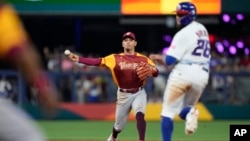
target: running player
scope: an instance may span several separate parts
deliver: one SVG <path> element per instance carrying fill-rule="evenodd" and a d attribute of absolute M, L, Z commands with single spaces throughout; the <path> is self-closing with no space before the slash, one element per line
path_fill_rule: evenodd
<path fill-rule="evenodd" d="M 150 59 L 143 55 L 135 52 L 135 48 L 137 44 L 136 37 L 135 39 L 135 34 L 131 32 L 128 32 L 123 35 L 122 40 L 122 47 L 124 48 L 124 52 L 119 54 L 112 54 L 102 58 L 87 58 L 81 57 L 75 54 L 71 53 L 68 56 L 71 60 L 88 65 L 99 66 L 104 66 L 110 69 L 114 81 L 118 87 L 117 94 L 117 101 L 115 122 L 113 127 L 112 134 L 109 136 L 108 141 L 116 141 L 118 135 L 124 128 L 128 117 L 132 107 L 133 111 L 134 110 L 137 123 L 137 128 L 139 136 L 140 141 L 145 141 L 146 123 L 144 117 L 147 100 L 145 91 L 143 87 L 146 80 L 142 82 L 138 77 L 136 73 L 136 68 L 141 62 L 146 63 L 152 65 L 152 71 L 150 75 L 154 77 L 158 76 L 158 71 L 154 63 Z"/>
<path fill-rule="evenodd" d="M 176 12 L 176 22 L 180 29 L 175 35 L 170 46 L 166 56 L 154 54 L 150 55 L 150 59 L 157 61 L 162 62 L 168 65 L 175 65 L 169 76 L 166 88 L 164 93 L 162 109 L 161 115 L 162 117 L 161 124 L 163 141 L 171 141 L 171 138 L 173 130 L 173 120 L 174 116 L 178 113 L 180 117 L 186 121 L 186 125 L 185 130 L 186 134 L 190 134 L 194 133 L 197 128 L 198 117 L 199 113 L 198 109 L 195 108 L 195 105 L 199 99 L 206 86 L 208 82 L 209 76 L 210 50 L 210 43 L 207 29 L 200 22 L 194 21 L 196 17 L 196 9 L 195 5 L 189 2 L 182 2 L 178 4 Z"/>
<path fill-rule="evenodd" d="M 35 86 L 38 90 L 38 98 L 43 105 L 45 110 L 49 110 L 49 112 L 53 112 L 56 110 L 57 106 L 56 92 L 48 78 L 43 72 L 42 66 L 40 62 L 40 58 L 37 53 L 32 46 L 18 16 L 14 10 L 11 5 L 3 3 L 4 2 L 0 1 L 0 58 L 12 64 L 22 73 L 24 77 L 30 85 Z M 44 136 L 40 130 L 36 125 L 24 112 L 19 109 L 13 104 L 11 100 L 1 97 L 0 100 L 0 141 L 44 141 L 46 140 Z"/>

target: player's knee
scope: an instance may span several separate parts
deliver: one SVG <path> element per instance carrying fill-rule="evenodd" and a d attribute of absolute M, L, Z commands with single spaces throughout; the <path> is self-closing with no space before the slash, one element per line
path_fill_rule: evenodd
<path fill-rule="evenodd" d="M 167 118 L 173 119 L 176 113 L 172 111 L 168 110 L 163 110 L 161 114 L 163 117 L 169 117 Z"/>
<path fill-rule="evenodd" d="M 136 115 L 136 120 L 139 121 L 144 121 L 145 120 L 144 117 L 145 115 L 141 112 L 137 112 Z"/>

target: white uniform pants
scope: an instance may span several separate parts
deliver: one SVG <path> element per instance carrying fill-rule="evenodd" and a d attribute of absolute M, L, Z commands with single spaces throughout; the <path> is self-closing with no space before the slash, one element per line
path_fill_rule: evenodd
<path fill-rule="evenodd" d="M 161 115 L 163 116 L 172 118 L 184 108 L 184 107 L 189 106 L 194 106 L 198 101 L 208 82 L 209 75 L 208 71 L 203 69 L 202 66 L 198 65 L 180 65 L 172 71 L 169 77 L 166 88 L 164 94 L 163 100 L 162 111 Z"/>
<path fill-rule="evenodd" d="M 42 133 L 35 123 L 34 123 L 30 117 L 20 109 L 13 104 L 10 100 L 4 98 L 0 98 L 0 140 L 3 141 L 45 141 L 45 139 Z"/>
<path fill-rule="evenodd" d="M 117 97 L 116 114 L 114 128 L 117 130 L 122 131 L 124 128 L 131 110 L 132 109 L 133 109 L 135 114 L 138 112 L 140 112 L 145 113 L 147 101 L 147 98 L 146 93 L 144 89 L 142 89 L 137 92 L 133 94 L 129 93 L 120 92 L 118 89 L 117 93 Z"/>

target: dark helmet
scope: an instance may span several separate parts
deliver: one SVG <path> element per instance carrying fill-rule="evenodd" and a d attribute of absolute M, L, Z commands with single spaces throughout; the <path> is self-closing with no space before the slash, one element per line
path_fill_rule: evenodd
<path fill-rule="evenodd" d="M 183 18 L 180 21 L 181 25 L 186 25 L 190 23 L 196 18 L 197 14 L 196 7 L 193 3 L 189 2 L 182 2 L 177 5 L 176 14 L 181 17 Z"/>

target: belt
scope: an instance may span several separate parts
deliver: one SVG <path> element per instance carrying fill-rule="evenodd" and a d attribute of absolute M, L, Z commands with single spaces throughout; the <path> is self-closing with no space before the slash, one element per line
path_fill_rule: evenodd
<path fill-rule="evenodd" d="M 128 93 L 132 93 L 132 94 L 136 93 L 144 88 L 142 86 L 137 88 L 125 89 L 119 88 L 120 93 L 121 92 Z"/>
<path fill-rule="evenodd" d="M 208 73 L 209 73 L 209 69 L 208 69 L 204 67 L 202 67 L 202 70 Z M 193 65 L 195 63 L 184 63 L 188 65 Z"/>

